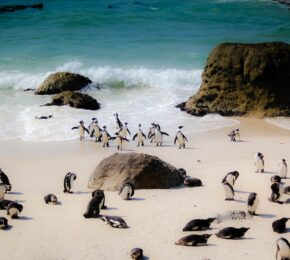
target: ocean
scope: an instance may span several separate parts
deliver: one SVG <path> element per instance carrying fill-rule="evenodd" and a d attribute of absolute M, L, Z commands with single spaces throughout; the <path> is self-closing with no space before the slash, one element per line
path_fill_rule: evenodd
<path fill-rule="evenodd" d="M 70 129 L 83 119 L 87 126 L 92 117 L 97 117 L 101 125 L 107 125 L 109 132 L 113 134 L 115 129 L 114 113 L 119 113 L 121 120 L 128 122 L 129 129 L 134 132 L 140 122 L 145 133 L 153 121 L 159 123 L 164 131 L 169 132 L 172 138 L 178 126 L 185 125 L 184 133 L 195 133 L 223 127 L 236 125 L 237 121 L 216 115 L 210 115 L 200 118 L 190 116 L 173 107 L 195 93 L 200 86 L 202 71 L 209 53 L 217 44 L 224 42 L 245 42 L 280 41 L 290 43 L 290 11 L 287 7 L 268 0 L 136 0 L 132 1 L 60 0 L 44 0 L 44 10 L 29 9 L 12 13 L 0 13 L 0 140 L 49 141 L 59 141 L 76 139 L 78 134 Z M 50 100 L 50 96 L 36 96 L 31 92 L 23 92 L 27 88 L 35 88 L 50 74 L 57 71 L 68 71 L 83 74 L 102 86 L 100 90 L 88 88 L 84 91 L 96 98 L 101 104 L 101 110 L 91 111 L 62 107 L 39 107 Z M 35 116 L 54 114 L 50 120 L 36 120 Z M 290 123 L 284 118 L 278 122 L 287 127 Z M 0 5 L 11 4 L 11 0 L 0 0 Z M 35 1 L 21 0 L 20 4 L 31 4 Z"/>

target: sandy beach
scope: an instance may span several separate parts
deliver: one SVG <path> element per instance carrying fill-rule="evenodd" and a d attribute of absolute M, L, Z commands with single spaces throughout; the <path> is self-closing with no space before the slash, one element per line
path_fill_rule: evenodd
<path fill-rule="evenodd" d="M 1 231 L 0 242 L 2 246 L 1 259 L 70 259 L 130 259 L 129 251 L 135 247 L 142 247 L 145 255 L 151 259 L 245 259 L 268 260 L 275 259 L 276 246 L 274 241 L 280 236 L 272 231 L 271 223 L 275 220 L 284 217 L 289 217 L 290 204 L 279 205 L 268 201 L 270 194 L 270 178 L 278 169 L 278 165 L 281 159 L 290 160 L 290 131 L 272 125 L 263 120 L 237 118 L 240 122 L 241 142 L 230 142 L 227 134 L 231 129 L 226 128 L 188 136 L 189 142 L 186 149 L 180 150 L 173 146 L 173 133 L 165 139 L 164 147 L 157 147 L 148 144 L 142 148 L 136 147 L 134 142 L 130 142 L 122 152 L 141 152 L 157 156 L 176 167 L 185 169 L 188 175 L 202 179 L 203 186 L 196 188 L 180 188 L 165 190 L 137 190 L 133 199 L 129 201 L 122 201 L 116 192 L 105 192 L 108 209 L 101 211 L 101 214 L 120 216 L 128 223 L 130 229 L 114 229 L 97 219 L 86 219 L 82 216 L 92 193 L 87 187 L 89 177 L 94 169 L 102 159 L 117 152 L 115 145 L 109 148 L 102 148 L 91 140 L 62 142 L 47 142 L 37 143 L 17 141 L 1 141 L 0 166 L 9 177 L 12 184 L 12 192 L 6 194 L 6 199 L 18 201 L 25 206 L 20 219 L 8 220 L 11 227 L 8 231 Z M 212 229 L 204 232 L 181 232 L 184 225 L 192 219 L 213 217 L 231 210 L 247 210 L 246 202 L 250 192 L 257 192 L 260 202 L 257 216 L 243 220 L 235 220 L 212 224 Z M 250 227 L 243 240 L 222 240 L 213 235 L 208 242 L 209 246 L 193 247 L 184 247 L 173 244 L 184 235 L 204 233 L 213 234 L 225 226 Z M 235 201 L 224 201 L 224 192 L 221 181 L 227 172 L 238 170 L 240 174 L 235 186 Z M 74 194 L 63 194 L 63 178 L 68 171 L 75 172 L 78 177 L 73 188 Z M 265 157 L 265 173 L 255 173 L 253 159 L 255 152 L 262 152 Z M 49 193 L 54 193 L 62 204 L 53 206 L 45 204 L 42 197 Z M 288 233 L 282 235 L 290 241 L 289 223 Z M 6 211 L 0 211 L 0 216 L 6 216 Z M 289 178 L 285 182 L 288 187 L 290 183 Z M 288 199 L 286 194 L 282 200 Z"/>

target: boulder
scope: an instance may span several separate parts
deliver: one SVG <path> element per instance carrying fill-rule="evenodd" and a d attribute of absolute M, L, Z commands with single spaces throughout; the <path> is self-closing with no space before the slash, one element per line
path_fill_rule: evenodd
<path fill-rule="evenodd" d="M 140 153 L 131 153 L 121 154 L 117 153 L 104 159 L 93 172 L 88 183 L 88 187 L 93 189 L 102 189 L 110 191 L 118 191 L 124 182 L 129 182 L 133 184 L 136 189 L 166 189 L 179 186 L 183 183 L 183 177 L 176 168 L 158 158 L 158 157 Z"/>
<path fill-rule="evenodd" d="M 28 8 L 41 9 L 43 9 L 44 6 L 43 3 L 37 3 L 39 4 L 25 5 L 8 5 L 0 6 L 0 13 L 3 12 L 12 12 L 22 10 L 24 10 Z"/>
<path fill-rule="evenodd" d="M 274 42 L 272 43 L 244 44 L 236 43 L 225 43 L 218 46 L 210 53 L 202 77 L 202 83 L 198 92 L 194 95 L 186 102 L 179 105 L 180 108 L 193 115 L 202 116 L 208 113 L 217 113 L 226 116 L 250 116 L 260 118 L 278 116 L 290 116 L 290 45 L 285 43 Z"/>
<path fill-rule="evenodd" d="M 80 90 L 85 87 L 92 82 L 90 79 L 84 76 L 77 74 L 66 72 L 58 72 L 53 74 L 52 74 L 46 78 L 44 82 L 36 89 L 35 94 L 40 95 L 53 94 L 57 94 L 68 90 L 72 91 L 76 91 Z"/>
<path fill-rule="evenodd" d="M 61 93 L 52 97 L 52 102 L 45 105 L 48 106 L 55 105 L 57 106 L 68 105 L 72 107 L 77 108 L 92 110 L 97 110 L 100 108 L 100 104 L 95 99 L 90 96 L 89 95 L 71 91 L 65 91 Z"/>

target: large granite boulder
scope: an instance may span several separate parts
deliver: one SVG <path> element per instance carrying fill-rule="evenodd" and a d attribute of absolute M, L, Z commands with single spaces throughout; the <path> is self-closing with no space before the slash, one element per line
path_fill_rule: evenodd
<path fill-rule="evenodd" d="M 121 154 L 117 153 L 105 159 L 96 167 L 89 180 L 88 185 L 89 188 L 102 189 L 110 191 L 117 191 L 125 181 L 133 184 L 136 189 L 166 189 L 179 186 L 183 183 L 183 177 L 176 168 L 154 156 L 140 153 L 131 153 Z"/>
<path fill-rule="evenodd" d="M 72 107 L 77 108 L 92 110 L 97 110 L 100 108 L 100 104 L 95 99 L 90 96 L 89 95 L 71 91 L 65 91 L 52 97 L 52 102 L 51 102 L 45 105 L 48 106 L 55 105 L 57 106 L 68 105 Z"/>
<path fill-rule="evenodd" d="M 44 82 L 36 89 L 35 94 L 41 95 L 52 94 L 57 94 L 68 90 L 72 91 L 76 91 L 80 90 L 85 87 L 92 82 L 90 79 L 84 76 L 78 74 L 66 72 L 58 72 L 53 74 L 52 74 L 46 78 Z"/>
<path fill-rule="evenodd" d="M 186 102 L 182 103 L 178 107 L 193 115 L 202 116 L 208 113 L 217 113 L 226 116 L 251 116 L 259 118 L 277 116 L 290 116 L 290 45 L 285 43 L 274 42 L 272 43 L 246 44 L 234 43 L 225 43 L 218 46 L 210 53 L 202 77 L 202 83 L 198 92 L 194 95 Z"/>

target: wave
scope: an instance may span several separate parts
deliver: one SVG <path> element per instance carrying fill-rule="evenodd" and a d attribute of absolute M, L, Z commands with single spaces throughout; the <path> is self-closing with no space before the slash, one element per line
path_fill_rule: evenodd
<path fill-rule="evenodd" d="M 119 88 L 128 87 L 151 87 L 177 89 L 192 89 L 195 87 L 200 85 L 202 70 L 195 70 L 167 69 L 156 70 L 143 67 L 133 68 L 118 68 L 110 66 L 92 67 L 85 68 L 81 62 L 77 61 L 71 61 L 60 66 L 53 70 L 35 74 L 16 71 L 4 71 L 0 72 L 0 90 L 9 88 L 16 89 L 36 88 L 47 76 L 55 72 L 65 71 L 82 74 L 90 78 L 93 82 L 102 84 L 105 87 Z"/>

